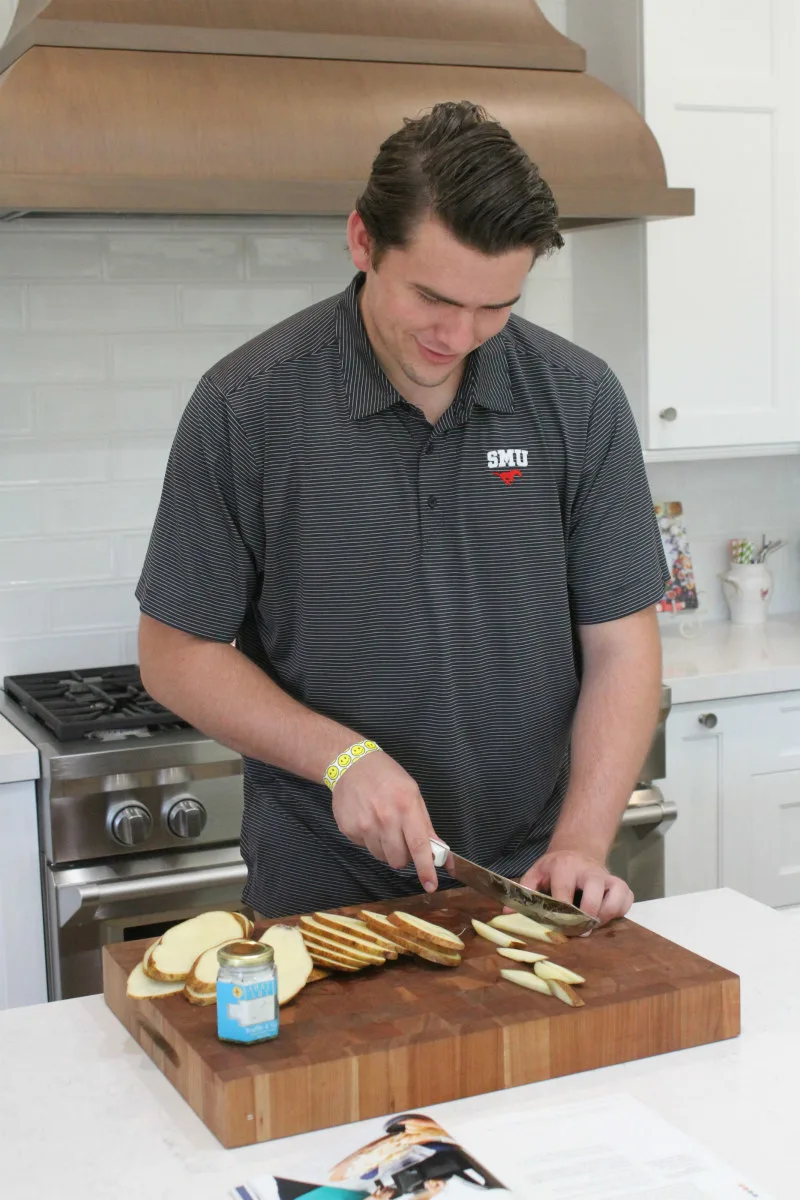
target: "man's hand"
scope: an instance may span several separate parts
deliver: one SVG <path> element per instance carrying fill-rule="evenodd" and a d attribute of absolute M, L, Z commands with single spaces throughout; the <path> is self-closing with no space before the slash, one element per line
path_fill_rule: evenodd
<path fill-rule="evenodd" d="M 587 915 L 598 917 L 602 925 L 626 914 L 633 902 L 633 893 L 625 882 L 608 871 L 603 863 L 579 851 L 561 849 L 547 852 L 535 862 L 520 880 L 522 885 L 535 890 L 548 892 L 557 900 L 573 903 L 576 890 L 582 892 L 580 907 Z"/>
<path fill-rule="evenodd" d="M 332 811 L 339 829 L 350 841 L 369 850 L 373 856 L 396 870 L 402 869 L 412 858 L 423 888 L 430 893 L 439 885 L 428 838 L 436 837 L 423 798 L 415 781 L 399 764 L 383 751 L 375 751 L 365 756 L 347 770 L 337 783 L 332 794 Z"/>

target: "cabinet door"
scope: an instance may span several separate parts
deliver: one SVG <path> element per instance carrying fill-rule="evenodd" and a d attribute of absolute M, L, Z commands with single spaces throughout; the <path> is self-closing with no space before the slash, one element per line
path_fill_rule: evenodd
<path fill-rule="evenodd" d="M 723 776 L 724 806 L 722 851 L 722 883 L 774 907 L 800 903 L 800 693 L 794 692 L 731 701 L 726 721 L 731 733 L 726 743 Z"/>
<path fill-rule="evenodd" d="M 0 1009 L 47 1002 L 44 941 L 35 786 L 31 781 L 0 784 Z"/>
<path fill-rule="evenodd" d="M 719 887 L 720 816 L 722 808 L 722 768 L 725 727 L 724 706 L 686 704 L 675 706 L 667 719 L 667 773 L 662 786 L 665 796 L 677 806 L 677 818 L 665 835 L 665 888 L 667 896 Z"/>
<path fill-rule="evenodd" d="M 796 410 L 800 365 L 797 339 L 800 317 L 796 280 L 800 262 L 800 235 L 797 221 L 800 112 L 797 60 L 799 17 L 795 0 L 643 0 L 644 114 L 662 149 L 671 185 L 696 188 L 696 215 L 691 218 L 648 222 L 646 233 L 648 380 L 645 444 L 652 449 L 792 442 L 800 435 Z"/>

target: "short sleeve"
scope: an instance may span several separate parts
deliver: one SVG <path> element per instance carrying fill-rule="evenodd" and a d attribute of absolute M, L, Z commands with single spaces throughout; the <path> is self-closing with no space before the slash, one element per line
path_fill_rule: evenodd
<path fill-rule="evenodd" d="M 177 629 L 210 640 L 229 642 L 236 637 L 256 588 L 263 559 L 263 525 L 259 473 L 243 429 L 229 405 L 210 380 L 203 377 L 182 415 L 169 457 L 161 498 L 136 595 L 142 612 Z"/>
<path fill-rule="evenodd" d="M 669 577 L 646 474 L 637 430 L 626 396 L 616 376 L 608 369 L 599 382 L 589 423 L 582 472 L 571 509 L 568 534 L 568 579 L 572 612 L 576 624 L 593 624 L 619 619 L 654 604 L 663 596 Z"/>

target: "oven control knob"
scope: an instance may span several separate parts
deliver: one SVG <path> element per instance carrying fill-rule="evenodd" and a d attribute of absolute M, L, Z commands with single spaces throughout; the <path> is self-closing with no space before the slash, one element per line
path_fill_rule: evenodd
<path fill-rule="evenodd" d="M 206 824 L 207 816 L 204 806 L 198 801 L 192 798 L 186 798 L 180 800 L 170 808 L 167 818 L 167 823 L 170 831 L 177 837 L 186 839 L 198 837 L 202 832 Z"/>
<path fill-rule="evenodd" d="M 150 835 L 153 824 L 151 815 L 146 808 L 138 804 L 129 804 L 116 813 L 111 823 L 111 832 L 116 841 L 126 846 L 133 846 L 144 842 Z"/>

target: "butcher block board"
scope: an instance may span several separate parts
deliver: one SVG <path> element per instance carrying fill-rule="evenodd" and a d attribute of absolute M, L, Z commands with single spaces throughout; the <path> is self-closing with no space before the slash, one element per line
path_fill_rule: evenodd
<path fill-rule="evenodd" d="M 470 890 L 458 889 L 368 906 L 384 913 L 400 908 L 438 922 L 461 934 L 467 946 L 459 968 L 439 967 L 405 955 L 385 966 L 309 984 L 282 1012 L 278 1039 L 246 1048 L 220 1042 L 216 1035 L 216 1007 L 193 1007 L 179 994 L 156 1000 L 132 1000 L 126 996 L 126 979 L 150 942 L 115 943 L 104 947 L 104 993 L 108 1006 L 225 1147 L 240 1146 L 624 1062 L 733 1037 L 740 1033 L 739 977 L 626 919 L 551 949 L 540 943 L 528 944 L 586 977 L 578 990 L 586 1005 L 577 1009 L 500 979 L 500 968 L 520 966 L 496 954 L 496 946 L 473 934 L 469 918 L 488 920 L 499 908 Z"/>

